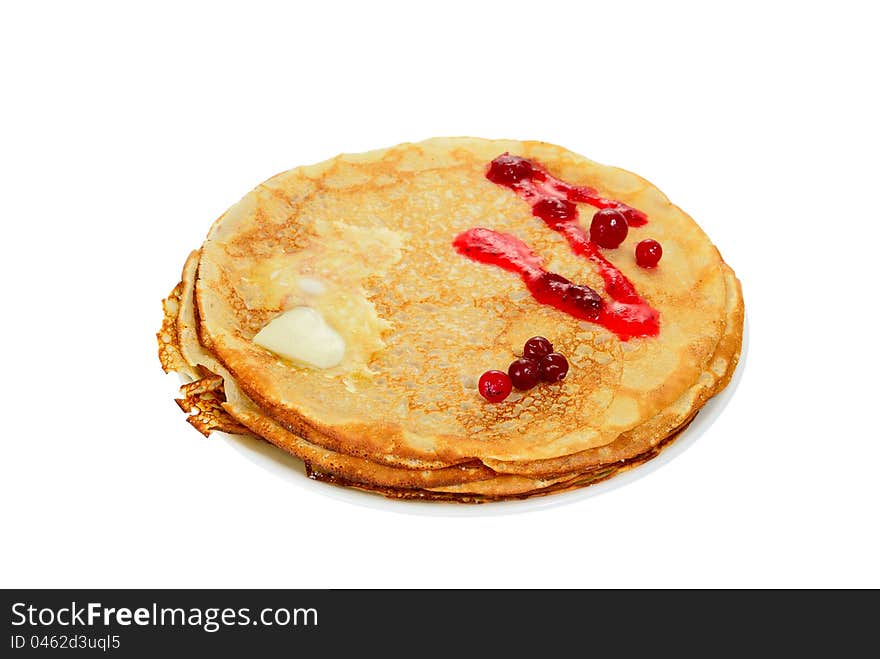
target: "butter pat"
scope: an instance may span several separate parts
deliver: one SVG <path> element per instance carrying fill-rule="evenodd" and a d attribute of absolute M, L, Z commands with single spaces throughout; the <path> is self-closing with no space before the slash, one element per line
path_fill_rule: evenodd
<path fill-rule="evenodd" d="M 318 368 L 330 368 L 341 363 L 345 352 L 345 341 L 324 319 L 320 313 L 309 307 L 296 307 L 279 315 L 259 331 L 253 340 L 256 344 L 278 355 L 303 365 Z"/>

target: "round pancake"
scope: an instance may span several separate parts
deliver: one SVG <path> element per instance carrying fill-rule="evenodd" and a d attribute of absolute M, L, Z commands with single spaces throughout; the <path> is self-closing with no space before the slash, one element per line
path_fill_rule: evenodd
<path fill-rule="evenodd" d="M 609 446 L 572 456 L 552 468 L 547 465 L 503 465 L 523 474 L 533 473 L 536 477 L 499 475 L 479 464 L 468 464 L 433 470 L 394 468 L 327 450 L 289 432 L 261 411 L 238 390 L 230 376 L 214 357 L 198 343 L 196 315 L 192 295 L 199 253 L 193 252 L 184 266 L 182 280 L 166 301 L 167 326 L 175 326 L 164 338 L 160 335 L 161 356 L 173 348 L 180 356 L 172 360 L 163 359 L 166 370 L 174 369 L 194 377 L 196 373 L 223 376 L 228 400 L 223 407 L 241 427 L 237 431 L 227 423 L 217 428 L 238 433 L 246 429 L 306 461 L 308 470 L 314 477 L 336 483 L 344 483 L 397 498 L 436 499 L 466 501 L 488 501 L 557 491 L 567 482 L 567 489 L 590 484 L 600 477 L 604 479 L 621 469 L 640 463 L 656 454 L 659 443 L 668 443 L 671 439 L 662 433 L 675 417 L 671 410 L 645 424 L 652 432 L 641 432 L 642 441 L 634 441 L 633 432 L 621 437 Z M 729 363 L 716 385 L 723 387 L 734 366 Z M 731 287 L 729 300 L 738 297 L 738 287 Z M 689 399 L 675 406 L 681 410 L 690 408 Z M 727 318 L 728 327 L 736 327 L 736 316 Z M 687 419 L 673 431 L 677 433 L 691 420 Z"/>
<path fill-rule="evenodd" d="M 684 398 L 688 409 L 674 411 L 676 418 L 687 418 L 715 391 L 714 383 L 735 365 L 741 334 L 741 295 L 728 296 L 728 269 L 699 227 L 645 180 L 621 170 L 606 167 L 549 144 L 460 139 L 436 140 L 338 159 L 278 175 L 253 191 L 216 222 L 202 250 L 197 285 L 201 340 L 258 407 L 289 430 L 326 448 L 381 464 L 436 469 L 477 459 L 499 471 L 557 473 L 598 463 L 574 457 L 606 446 L 641 427 Z M 552 270 L 601 290 L 601 283 L 585 261 L 574 256 L 561 238 L 533 217 L 526 202 L 484 179 L 487 162 L 505 151 L 534 159 L 568 182 L 589 185 L 648 214 L 648 226 L 632 230 L 620 249 L 605 252 L 661 314 L 660 336 L 624 342 L 600 327 L 573 318 L 524 296 L 522 281 L 502 270 L 467 260 L 452 250 L 452 238 L 465 229 L 481 226 L 515 234 L 542 255 Z M 303 304 L 315 305 L 346 341 L 346 358 L 338 367 L 322 370 L 297 367 L 251 342 L 254 334 L 284 309 Z M 536 333 L 548 336 L 573 364 L 568 378 L 561 385 L 543 386 L 498 405 L 486 405 L 473 388 L 477 376 L 488 368 L 505 368 L 524 339 Z M 650 236 L 665 246 L 662 264 L 652 272 L 636 267 L 632 255 L 634 243 Z M 328 290 L 321 300 L 306 299 L 293 283 L 301 276 L 321 278 Z M 587 225 L 593 209 L 581 205 L 582 222 Z M 686 397 L 703 380 L 702 394 Z"/>

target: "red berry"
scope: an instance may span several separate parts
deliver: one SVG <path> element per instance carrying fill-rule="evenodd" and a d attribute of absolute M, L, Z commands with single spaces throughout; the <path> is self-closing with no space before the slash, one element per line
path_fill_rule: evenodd
<path fill-rule="evenodd" d="M 552 352 L 542 358 L 539 362 L 539 369 L 542 381 L 551 383 L 560 381 L 564 379 L 568 373 L 569 367 L 567 359 L 561 353 Z"/>
<path fill-rule="evenodd" d="M 550 296 L 557 298 L 561 298 L 572 284 L 570 280 L 558 274 L 550 272 L 544 272 L 534 280 L 534 289 L 541 297 Z"/>
<path fill-rule="evenodd" d="M 521 358 L 512 362 L 508 369 L 508 374 L 514 387 L 521 390 L 527 390 L 532 388 L 537 385 L 541 378 L 539 373 L 538 362 L 532 359 L 526 358 Z"/>
<path fill-rule="evenodd" d="M 534 215 L 546 221 L 551 228 L 557 227 L 560 223 L 568 221 L 577 216 L 577 206 L 572 202 L 564 199 L 550 198 L 544 198 L 534 204 L 532 211 Z"/>
<path fill-rule="evenodd" d="M 512 389 L 512 384 L 511 379 L 507 374 L 497 370 L 491 370 L 484 373 L 479 379 L 478 388 L 481 395 L 488 401 L 494 403 L 503 401 L 510 393 Z"/>
<path fill-rule="evenodd" d="M 492 161 L 486 174 L 487 178 L 494 183 L 502 185 L 513 185 L 525 179 L 533 178 L 537 172 L 532 165 L 527 159 L 506 153 L 499 156 Z"/>
<path fill-rule="evenodd" d="M 590 228 L 590 237 L 592 241 L 602 247 L 612 249 L 618 247 L 626 237 L 628 232 L 628 224 L 625 215 L 619 210 L 609 208 L 600 210 L 594 214 Z"/>
<path fill-rule="evenodd" d="M 635 248 L 635 256 L 637 264 L 643 268 L 654 268 L 658 263 L 662 256 L 663 251 L 660 243 L 652 239 L 647 239 L 639 242 Z"/>
<path fill-rule="evenodd" d="M 587 286 L 572 284 L 568 288 L 563 296 L 563 301 L 571 304 L 584 313 L 591 319 L 597 319 L 602 307 L 602 298 L 596 291 Z"/>
<path fill-rule="evenodd" d="M 553 346 L 549 340 L 542 336 L 536 336 L 527 340 L 524 345 L 523 356 L 528 359 L 537 360 L 554 351 Z"/>

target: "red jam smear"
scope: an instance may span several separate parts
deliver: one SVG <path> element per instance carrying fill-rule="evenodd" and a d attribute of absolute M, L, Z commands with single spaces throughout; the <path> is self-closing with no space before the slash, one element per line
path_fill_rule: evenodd
<path fill-rule="evenodd" d="M 615 209 L 622 212 L 630 226 L 636 227 L 645 225 L 648 219 L 646 214 L 619 201 L 604 198 L 594 188 L 570 184 L 552 175 L 540 164 L 522 157 L 505 153 L 493 160 L 487 169 L 486 178 L 494 183 L 512 189 L 532 206 L 534 214 L 549 223 L 572 218 L 577 219 L 577 209 L 573 202 L 586 203 L 600 209 Z M 553 208 L 562 210 L 562 217 L 554 216 Z"/>
<path fill-rule="evenodd" d="M 565 238 L 573 252 L 589 260 L 596 268 L 603 280 L 606 294 L 612 299 L 605 301 L 591 288 L 573 283 L 560 275 L 545 270 L 539 257 L 524 243 L 514 236 L 483 228 L 473 228 L 456 237 L 453 244 L 457 251 L 472 260 L 498 266 L 520 275 L 532 295 L 539 303 L 549 305 L 577 318 L 599 324 L 625 340 L 635 337 L 656 336 L 659 332 L 659 312 L 652 308 L 637 292 L 633 284 L 601 254 L 597 245 L 590 241 L 588 232 L 578 223 L 579 212 L 576 203 L 587 203 L 597 208 L 613 208 L 622 212 L 631 226 L 641 226 L 647 223 L 647 214 L 615 200 L 604 199 L 594 188 L 572 185 L 553 176 L 537 163 L 518 156 L 503 154 L 491 162 L 486 174 L 489 180 L 512 190 L 532 206 L 532 213 Z"/>

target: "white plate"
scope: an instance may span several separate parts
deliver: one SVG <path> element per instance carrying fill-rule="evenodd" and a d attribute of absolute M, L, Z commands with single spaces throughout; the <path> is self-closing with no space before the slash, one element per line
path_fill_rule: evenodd
<path fill-rule="evenodd" d="M 351 488 L 332 485 L 307 478 L 304 474 L 304 465 L 302 461 L 261 440 L 244 436 L 220 434 L 239 452 L 274 475 L 284 479 L 295 485 L 353 504 L 408 514 L 450 516 L 483 516 L 526 512 L 574 502 L 599 495 L 627 484 L 656 470 L 685 451 L 703 434 L 721 413 L 736 390 L 744 370 L 748 345 L 748 321 L 744 325 L 741 357 L 733 378 L 725 390 L 708 401 L 685 431 L 656 457 L 619 475 L 593 485 L 566 492 L 528 499 L 474 504 L 398 500 Z"/>

